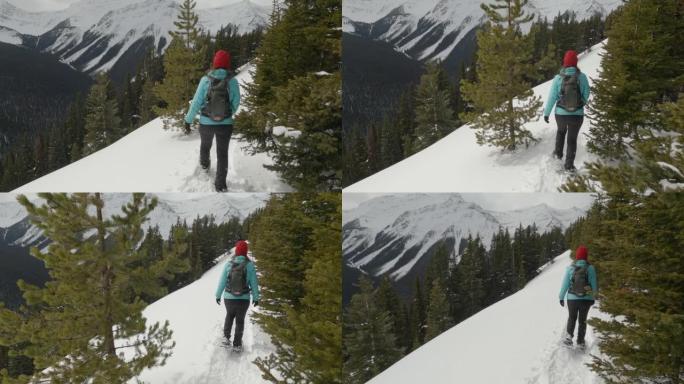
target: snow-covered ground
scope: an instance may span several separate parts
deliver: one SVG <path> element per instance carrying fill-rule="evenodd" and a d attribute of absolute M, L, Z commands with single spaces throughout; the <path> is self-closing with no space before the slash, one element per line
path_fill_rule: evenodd
<path fill-rule="evenodd" d="M 251 319 L 254 309 L 250 306 L 245 323 L 245 330 L 243 338 L 244 351 L 240 354 L 235 354 L 220 345 L 223 335 L 223 326 L 226 310 L 224 305 L 218 306 L 215 301 L 214 295 L 224 264 L 232 255 L 232 253 L 219 259 L 217 265 L 208 271 L 197 281 L 151 304 L 143 312 L 149 324 L 168 320 L 173 331 L 173 339 L 176 343 L 173 353 L 164 366 L 144 370 L 138 379 L 146 383 L 161 384 L 214 384 L 237 383 L 244 384 L 265 383 L 257 366 L 252 363 L 257 357 L 266 357 L 275 350 L 269 335 L 265 333 Z M 137 383 L 136 378 L 129 383 Z"/>
<path fill-rule="evenodd" d="M 559 306 L 557 297 L 564 272 L 571 262 L 568 251 L 561 255 L 537 277 L 527 284 L 525 288 L 511 296 L 485 309 L 437 337 L 398 362 L 369 382 L 373 384 L 431 383 L 438 384 L 454 383 L 489 384 L 599 384 L 604 382 L 585 365 L 591 361 L 591 354 L 600 355 L 597 339 L 590 325 L 586 333 L 587 350 L 583 352 L 574 348 L 567 348 L 561 344 L 567 318 L 567 309 Z M 607 316 L 599 312 L 595 306 L 590 311 L 589 317 Z"/>
<path fill-rule="evenodd" d="M 73 192 L 85 191 L 118 192 L 143 191 L 152 192 L 213 192 L 216 167 L 215 142 L 211 152 L 211 169 L 207 174 L 199 165 L 199 152 L 200 142 L 199 133 L 195 129 L 189 136 L 174 130 L 163 130 L 161 119 L 155 119 L 132 132 L 106 148 L 18 188 L 14 192 L 33 192 L 50 191 Z M 272 159 L 268 154 L 262 153 L 251 155 L 246 151 L 247 143 L 240 141 L 239 134 L 234 134 L 229 147 L 229 166 L 227 179 L 229 192 L 287 192 L 292 190 L 275 172 L 265 169 L 264 165 L 272 164 Z M 241 70 L 236 76 L 243 89 L 245 84 L 251 82 L 251 73 L 255 68 L 250 65 Z"/>
<path fill-rule="evenodd" d="M 487 146 L 481 146 L 476 143 L 475 131 L 466 124 L 426 149 L 394 165 L 344 189 L 345 192 L 556 192 L 568 177 L 559 171 L 562 167 L 562 163 L 551 156 L 555 145 L 556 126 L 553 112 L 548 125 L 543 120 L 539 110 L 540 119 L 524 125 L 541 141 L 527 148 L 522 147 L 513 152 L 503 152 L 499 149 Z M 579 56 L 579 67 L 588 77 L 591 85 L 598 76 L 604 43 L 600 43 Z M 586 151 L 587 138 L 585 135 L 591 123 L 586 116 L 579 136 L 575 165 L 582 173 L 583 163 L 597 159 Z M 534 93 L 546 101 L 551 85 L 551 80 L 534 88 Z"/>

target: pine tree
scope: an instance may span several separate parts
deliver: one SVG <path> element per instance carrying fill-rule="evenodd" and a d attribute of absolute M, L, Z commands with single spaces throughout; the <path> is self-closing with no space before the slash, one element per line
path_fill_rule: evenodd
<path fill-rule="evenodd" d="M 118 113 L 117 103 L 113 95 L 113 90 L 111 82 L 106 74 L 99 74 L 95 83 L 90 90 L 86 102 L 86 107 L 85 134 L 83 152 L 85 154 L 90 154 L 108 146 L 120 138 L 122 135 Z"/>
<path fill-rule="evenodd" d="M 329 0 L 313 2 L 305 0 L 289 0 L 281 10 L 274 24 L 269 27 L 257 52 L 256 67 L 252 84 L 247 86 L 243 112 L 237 116 L 236 127 L 245 139 L 250 142 L 255 152 L 270 152 L 275 162 L 270 168 L 280 173 L 284 180 L 300 191 L 340 189 L 342 174 L 342 124 L 340 84 L 341 0 Z M 296 132 L 291 135 L 280 136 L 272 134 L 275 126 L 286 127 Z"/>
<path fill-rule="evenodd" d="M 257 268 L 268 278 L 261 281 L 264 292 L 269 292 L 260 301 L 261 313 L 257 314 L 257 321 L 265 331 L 271 335 L 276 351 L 267 357 L 257 358 L 256 363 L 266 380 L 276 383 L 292 382 L 307 383 L 341 383 L 340 351 L 341 339 L 341 284 L 340 245 L 341 200 L 338 194 L 316 193 L 294 193 L 272 196 L 267 205 L 254 220 L 250 229 L 250 241 L 253 254 L 258 263 Z"/>
<path fill-rule="evenodd" d="M 444 81 L 446 76 L 439 62 L 432 62 L 427 64 L 426 73 L 421 77 L 421 81 L 416 90 L 415 103 L 415 123 L 414 138 L 411 149 L 414 154 L 434 143 L 454 130 L 457 126 L 457 121 L 454 116 L 454 112 L 452 108 L 452 100 L 448 84 Z"/>
<path fill-rule="evenodd" d="M 590 140 L 588 146 L 591 151 L 606 159 L 623 159 L 630 156 L 630 152 L 638 143 L 655 135 L 664 128 L 659 108 L 659 104 L 676 99 L 684 84 L 684 39 L 681 32 L 684 23 L 682 15 L 684 7 L 679 0 L 668 0 L 660 2 L 633 0 L 623 6 L 608 32 L 608 39 L 602 61 L 602 70 L 594 85 L 594 97 L 589 106 L 593 122 L 589 132 Z"/>
<path fill-rule="evenodd" d="M 457 310 L 457 321 L 461 321 L 469 317 L 477 312 L 483 307 L 484 301 L 487 296 L 486 286 L 485 257 L 486 251 L 482 245 L 479 237 L 473 238 L 469 237 L 467 246 L 456 269 L 456 277 L 457 285 L 455 295 L 457 302 L 456 306 Z"/>
<path fill-rule="evenodd" d="M 362 277 L 359 283 L 360 291 L 352 297 L 344 316 L 345 329 L 344 344 L 346 359 L 344 366 L 345 383 L 360 384 L 365 383 L 400 359 L 402 354 L 396 343 L 396 337 L 392 331 L 392 320 L 389 312 L 378 306 L 374 296 L 372 283 L 368 278 Z"/>
<path fill-rule="evenodd" d="M 414 337 L 413 350 L 424 344 L 425 340 L 426 323 L 427 315 L 427 306 L 420 279 L 416 277 L 411 305 L 411 328 L 413 329 Z"/>
<path fill-rule="evenodd" d="M 20 203 L 27 209 L 34 223 L 51 241 L 46 253 L 34 248 L 33 256 L 44 261 L 52 279 L 42 288 L 19 282 L 27 304 L 17 312 L 0 309 L 0 344 L 11 345 L 25 343 L 20 353 L 33 358 L 36 368 L 33 379 L 40 382 L 49 381 L 53 383 L 91 382 L 124 382 L 138 375 L 143 369 L 164 364 L 174 345 L 168 323 L 147 325 L 141 311 L 148 304 L 141 300 L 142 295 L 158 296 L 165 294 L 160 280 L 171 276 L 184 267 L 172 253 L 161 259 L 150 263 L 145 252 L 137 250 L 143 234 L 141 227 L 150 211 L 156 206 L 156 200 L 137 193 L 122 209 L 121 213 L 108 218 L 103 215 L 105 202 L 100 194 L 45 194 L 38 195 L 46 202 L 40 207 L 20 195 Z M 121 353 L 125 348 L 128 352 L 126 357 Z"/>
<path fill-rule="evenodd" d="M 592 208 L 573 238 L 573 245 L 582 242 L 588 246 L 592 262 L 597 270 L 600 280 L 600 310 L 611 317 L 589 320 L 598 335 L 599 344 L 602 354 L 594 357 L 592 368 L 609 383 L 680 383 L 684 381 L 684 332 L 684 263 L 682 263 L 681 250 L 684 245 L 684 193 L 669 191 L 644 195 L 611 193 L 601 198 Z"/>
<path fill-rule="evenodd" d="M 524 79 L 535 73 L 534 66 L 531 62 L 531 43 L 521 34 L 520 27 L 532 19 L 533 15 L 525 15 L 524 8 L 529 0 L 497 0 L 493 5 L 481 5 L 490 21 L 477 35 L 478 46 L 477 59 L 478 81 L 463 81 L 461 87 L 462 96 L 473 110 L 463 114 L 462 118 L 470 123 L 477 131 L 476 135 L 478 144 L 494 146 L 514 150 L 520 145 L 538 141 L 523 125 L 534 118 L 542 104 L 539 97 L 535 97 L 529 83 Z M 504 16 L 498 12 L 503 9 Z"/>
<path fill-rule="evenodd" d="M 154 94 L 164 104 L 152 108 L 155 114 L 162 117 L 165 129 L 174 128 L 181 129 L 184 125 L 184 117 L 188 107 L 188 102 L 193 98 L 196 87 L 203 73 L 204 47 L 199 44 L 199 37 L 200 31 L 197 25 L 198 17 L 194 10 L 196 3 L 192 0 L 183 0 L 177 19 L 174 24 L 178 30 L 172 32 L 172 40 L 165 53 L 163 63 L 165 74 L 163 81 L 154 86 Z"/>
<path fill-rule="evenodd" d="M 450 314 L 450 308 L 444 286 L 441 284 L 439 279 L 433 281 L 431 290 L 427 318 L 426 342 L 439 335 L 450 328 L 453 324 Z"/>
<path fill-rule="evenodd" d="M 375 293 L 376 303 L 379 308 L 388 312 L 392 321 L 392 332 L 397 338 L 397 344 L 405 354 L 410 351 L 412 338 L 405 335 L 410 334 L 409 323 L 407 320 L 404 306 L 401 299 L 388 276 L 384 276 L 381 280 Z"/>

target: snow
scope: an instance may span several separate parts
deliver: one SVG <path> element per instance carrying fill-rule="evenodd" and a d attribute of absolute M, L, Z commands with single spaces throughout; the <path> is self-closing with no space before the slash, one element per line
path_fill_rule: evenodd
<path fill-rule="evenodd" d="M 275 350 L 268 335 L 253 321 L 254 307 L 250 307 L 245 322 L 243 341 L 244 351 L 237 356 L 219 344 L 223 338 L 223 324 L 225 316 L 225 305 L 217 306 L 214 295 L 223 267 L 232 255 L 232 250 L 230 254 L 218 259 L 218 264 L 203 275 L 200 279 L 185 287 L 172 293 L 148 306 L 143 312 L 148 324 L 169 321 L 175 343 L 172 356 L 168 359 L 165 365 L 144 370 L 139 378 L 133 379 L 129 383 L 136 383 L 138 379 L 144 382 L 159 384 L 178 384 L 203 383 L 207 384 L 240 383 L 246 384 L 265 383 L 257 366 L 252 363 L 257 357 L 266 357 Z"/>
<path fill-rule="evenodd" d="M 557 297 L 564 272 L 571 262 L 568 251 L 561 255 L 538 276 L 517 293 L 481 311 L 437 337 L 405 357 L 369 382 L 369 384 L 396 384 L 422 382 L 430 383 L 543 384 L 599 384 L 604 382 L 585 365 L 591 361 L 591 355 L 601 355 L 592 327 L 588 325 L 586 337 L 587 350 L 583 352 L 562 346 L 561 341 L 564 336 L 568 310 L 559 306 Z M 595 308 L 590 309 L 589 317 L 607 317 Z"/>
<path fill-rule="evenodd" d="M 485 19 L 485 14 L 479 5 L 485 1 L 459 0 L 344 0 L 343 5 L 343 31 L 353 33 L 355 29 L 354 22 L 369 23 L 378 23 L 379 28 L 386 30 L 378 39 L 392 43 L 397 51 L 403 52 L 422 42 L 429 41 L 433 43 L 416 55 L 417 59 L 436 59 L 445 60 L 462 39 L 475 27 L 481 24 Z M 621 5 L 621 0 L 531 0 L 526 13 L 553 19 L 556 15 L 570 10 L 575 12 L 579 20 L 585 19 L 597 12 L 606 15 Z M 522 27 L 525 32 L 529 29 L 531 22 Z"/>
<path fill-rule="evenodd" d="M 555 144 L 556 126 L 553 112 L 547 125 L 543 120 L 539 110 L 540 118 L 525 125 L 540 142 L 536 144 L 531 144 L 529 148 L 522 147 L 513 152 L 503 152 L 497 148 L 486 146 L 481 146 L 476 143 L 475 132 L 469 125 L 464 125 L 433 145 L 410 157 L 344 189 L 344 193 L 359 192 L 448 192 L 452 191 L 467 192 L 557 192 L 559 187 L 566 181 L 567 175 L 558 171 L 563 167 L 561 161 L 554 159 L 552 155 Z M 598 76 L 604 43 L 600 43 L 579 56 L 579 67 L 588 76 L 590 85 Z M 595 161 L 596 157 L 587 151 L 587 139 L 586 134 L 591 124 L 586 116 L 579 136 L 575 165 L 581 174 L 585 162 Z M 534 88 L 534 93 L 546 101 L 551 85 L 551 80 Z"/>
<path fill-rule="evenodd" d="M 109 70 L 127 50 L 136 42 L 146 37 L 152 37 L 157 47 L 163 38 L 167 43 L 171 40 L 169 32 L 175 30 L 174 22 L 178 13 L 178 2 L 170 0 L 82 0 L 71 3 L 67 8 L 58 11 L 30 12 L 17 7 L 5 0 L 0 0 L 0 25 L 24 34 L 39 36 L 44 34 L 61 24 L 66 23 L 68 27 L 60 32 L 55 42 L 44 50 L 54 53 L 66 47 L 79 45 L 90 35 L 99 37 L 85 44 L 80 50 L 60 53 L 60 60 L 68 64 L 73 63 L 83 55 L 103 47 L 108 48 L 102 50 L 97 57 L 92 58 L 82 69 L 87 70 Z M 224 2 L 218 7 L 196 9 L 199 19 L 199 26 L 206 30 L 215 31 L 228 24 L 236 25 L 242 34 L 267 25 L 271 5 L 266 6 L 247 0 L 239 0 L 228 3 Z M 119 47 L 118 54 L 109 50 Z"/>
<path fill-rule="evenodd" d="M 273 136 L 291 138 L 297 139 L 296 138 L 300 137 L 302 132 L 298 130 L 282 126 L 277 126 L 273 127 L 272 132 Z"/>
<path fill-rule="evenodd" d="M 200 140 L 197 130 L 188 135 L 172 130 L 163 130 L 161 119 L 155 119 L 132 132 L 111 145 L 99 151 L 18 188 L 14 192 L 33 192 L 50 191 L 73 192 L 85 191 L 116 192 L 144 191 L 153 192 L 214 192 L 213 182 L 216 168 L 216 155 L 213 147 L 211 153 L 211 168 L 208 173 L 202 170 L 198 163 Z M 263 167 L 274 163 L 267 153 L 249 155 L 247 142 L 241 141 L 240 134 L 234 134 L 229 145 L 228 175 L 227 179 L 229 192 L 287 192 L 293 190 L 274 172 Z M 237 74 L 236 78 L 243 85 L 250 82 L 254 67 L 249 65 Z"/>
<path fill-rule="evenodd" d="M 343 210 L 343 230 L 342 249 L 347 265 L 363 270 L 367 265 L 373 264 L 373 270 L 367 272 L 378 276 L 388 274 L 393 280 L 399 280 L 408 275 L 413 268 L 434 245 L 449 237 L 454 238 L 456 249 L 462 239 L 479 234 L 485 247 L 489 248 L 492 236 L 501 228 L 508 229 L 512 234 L 519 225 L 527 226 L 534 223 L 540 233 L 559 227 L 563 229 L 585 214 L 588 204 L 581 208 L 557 209 L 541 203 L 527 208 L 504 211 L 487 210 L 477 204 L 467 201 L 459 194 L 400 194 L 379 196 L 359 204 L 355 209 Z M 418 251 L 409 255 L 409 251 L 414 247 L 418 247 Z M 392 249 L 393 257 L 387 258 L 388 249 Z M 374 251 L 366 253 L 365 249 L 372 249 Z M 376 258 L 383 254 L 382 260 Z"/>
<path fill-rule="evenodd" d="M 0 26 L 0 42 L 16 45 L 22 44 L 22 39 L 20 35 L 16 31 Z"/>

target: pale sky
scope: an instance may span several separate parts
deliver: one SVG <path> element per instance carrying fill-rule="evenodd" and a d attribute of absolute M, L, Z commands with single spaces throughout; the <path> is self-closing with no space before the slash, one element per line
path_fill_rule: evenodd
<path fill-rule="evenodd" d="M 18 7 L 31 12 L 52 11 L 59 10 L 67 8 L 71 4 L 82 0 L 8 0 L 9 2 Z M 212 8 L 237 2 L 242 0 L 196 0 L 198 9 L 207 8 Z M 266 6 L 270 6 L 272 0 L 250 0 L 255 3 Z"/>
<path fill-rule="evenodd" d="M 588 209 L 594 200 L 593 194 L 567 193 L 460 193 L 464 200 L 475 203 L 486 209 L 496 211 L 506 211 L 525 208 L 544 203 L 552 207 L 559 209 L 563 209 L 575 207 L 582 209 Z M 350 193 L 343 193 L 343 210 L 353 209 L 361 203 L 375 197 L 381 196 L 384 194 Z"/>

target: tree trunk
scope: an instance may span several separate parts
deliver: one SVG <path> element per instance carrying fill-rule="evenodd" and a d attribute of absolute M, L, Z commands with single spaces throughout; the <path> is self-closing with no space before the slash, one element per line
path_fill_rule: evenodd
<path fill-rule="evenodd" d="M 102 293 L 104 296 L 104 320 L 103 324 L 104 346 L 104 351 L 107 356 L 112 357 L 116 357 L 116 351 L 114 342 L 113 325 L 112 291 L 113 279 L 111 262 L 107 261 L 102 271 Z M 101 199 L 101 193 L 96 193 L 96 198 L 99 202 L 96 207 L 97 211 L 98 229 L 98 239 L 102 253 L 104 254 L 106 250 L 106 236 L 102 212 Z"/>

